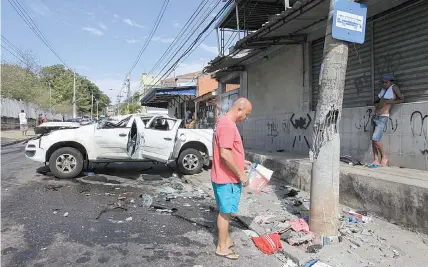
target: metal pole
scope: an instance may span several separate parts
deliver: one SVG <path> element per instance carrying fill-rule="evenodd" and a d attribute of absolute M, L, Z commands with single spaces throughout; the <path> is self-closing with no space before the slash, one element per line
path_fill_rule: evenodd
<path fill-rule="evenodd" d="M 97 110 L 97 114 L 96 112 L 97 116 L 97 121 L 99 119 L 98 108 L 99 108 L 99 104 L 98 101 L 99 103 L 98 99 L 96 102 Z"/>
<path fill-rule="evenodd" d="M 50 112 L 52 116 L 52 108 L 51 95 L 52 91 L 51 90 L 51 85 L 49 81 L 48 80 L 49 90 L 49 100 Z"/>
<path fill-rule="evenodd" d="M 94 98 L 93 93 L 92 91 L 91 98 L 91 117 L 90 117 L 92 121 L 93 117 L 93 102 Z"/>
<path fill-rule="evenodd" d="M 76 75 L 74 70 L 74 76 L 73 91 L 73 118 L 76 118 Z"/>
<path fill-rule="evenodd" d="M 337 237 L 339 224 L 339 206 L 340 148 L 339 125 L 342 110 L 343 94 L 344 90 L 348 56 L 348 47 L 343 41 L 332 39 L 332 25 L 335 0 L 330 0 L 330 6 L 326 30 L 324 47 L 323 60 L 319 80 L 320 87 L 319 100 L 316 109 L 316 115 L 313 126 L 313 139 L 312 148 L 310 152 L 310 158 L 312 162 L 312 174 L 310 196 L 310 230 L 320 237 Z"/>
<path fill-rule="evenodd" d="M 217 44 L 218 52 L 220 56 L 222 55 L 221 51 L 221 47 L 220 42 L 219 32 L 218 28 L 216 28 L 216 32 Z"/>
<path fill-rule="evenodd" d="M 242 38 L 240 38 L 240 33 L 239 18 L 239 11 L 238 4 L 235 0 L 236 10 L 236 16 L 237 26 L 238 36 L 238 40 Z"/>

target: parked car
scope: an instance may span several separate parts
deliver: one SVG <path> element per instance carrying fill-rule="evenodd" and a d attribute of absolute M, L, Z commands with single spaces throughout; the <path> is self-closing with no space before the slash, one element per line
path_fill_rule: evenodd
<path fill-rule="evenodd" d="M 183 129 L 183 125 L 181 120 L 171 118 L 166 115 L 130 115 L 118 122 L 113 122 L 105 120 L 96 124 L 82 125 L 75 123 L 64 123 L 60 125 L 40 125 L 38 132 L 43 133 L 35 140 L 29 141 L 25 149 L 26 157 L 35 161 L 47 164 L 54 175 L 59 178 L 73 178 L 79 175 L 90 162 L 104 162 L 155 161 L 167 164 L 175 163 L 179 171 L 184 174 L 194 174 L 200 172 L 204 165 L 209 165 L 212 157 L 212 147 L 211 142 L 213 134 L 213 129 Z"/>

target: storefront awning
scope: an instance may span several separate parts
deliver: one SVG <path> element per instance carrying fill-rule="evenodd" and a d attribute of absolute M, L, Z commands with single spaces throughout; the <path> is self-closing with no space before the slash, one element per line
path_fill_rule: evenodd
<path fill-rule="evenodd" d="M 197 89 L 196 86 L 183 86 L 181 87 L 169 87 L 155 88 L 148 92 L 141 100 L 141 105 L 144 106 L 154 107 L 161 108 L 167 108 L 171 105 L 173 105 L 187 101 L 192 101 L 196 96 Z"/>

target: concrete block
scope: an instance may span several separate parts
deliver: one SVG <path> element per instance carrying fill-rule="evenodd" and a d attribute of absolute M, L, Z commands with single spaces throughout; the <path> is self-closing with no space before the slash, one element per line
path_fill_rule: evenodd
<path fill-rule="evenodd" d="M 412 154 L 413 150 L 413 137 L 411 136 L 406 135 L 401 137 L 401 153 L 404 154 L 408 154 L 406 155 Z"/>
<path fill-rule="evenodd" d="M 389 138 L 389 153 L 393 154 L 397 154 L 400 153 L 401 149 L 401 136 L 397 135 L 391 135 Z"/>

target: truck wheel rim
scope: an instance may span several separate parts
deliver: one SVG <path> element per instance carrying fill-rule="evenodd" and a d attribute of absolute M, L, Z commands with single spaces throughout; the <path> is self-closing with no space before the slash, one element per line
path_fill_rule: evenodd
<path fill-rule="evenodd" d="M 193 154 L 189 154 L 185 156 L 182 161 L 183 167 L 187 170 L 191 171 L 196 169 L 197 168 L 199 164 L 199 160 L 197 156 Z"/>
<path fill-rule="evenodd" d="M 75 157 L 73 155 L 69 154 L 61 154 L 56 160 L 56 166 L 58 170 L 64 173 L 69 173 L 75 170 L 77 166 L 77 162 Z"/>

